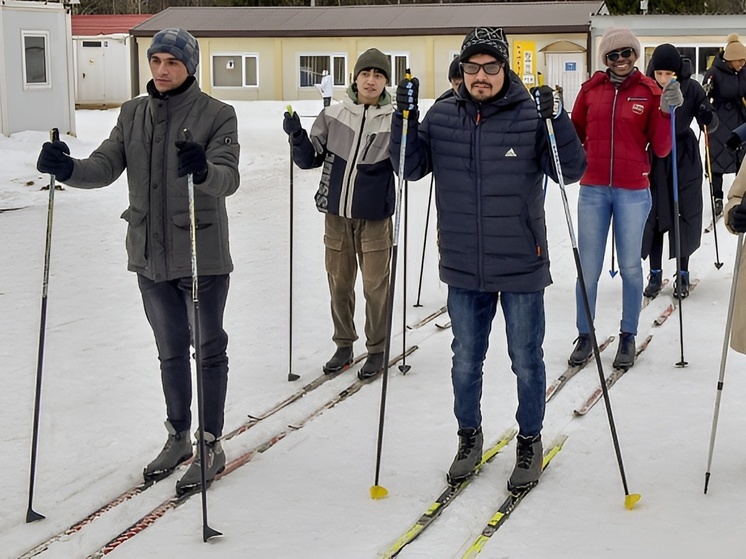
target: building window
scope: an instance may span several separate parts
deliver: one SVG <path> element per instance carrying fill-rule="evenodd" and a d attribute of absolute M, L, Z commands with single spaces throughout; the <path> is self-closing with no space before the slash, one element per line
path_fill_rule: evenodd
<path fill-rule="evenodd" d="M 212 83 L 213 87 L 258 87 L 258 55 L 254 54 L 221 54 L 212 56 Z"/>
<path fill-rule="evenodd" d="M 387 54 L 391 63 L 392 73 L 388 85 L 393 86 L 397 85 L 405 76 L 407 68 L 409 68 L 409 60 L 408 55 L 396 53 Z"/>
<path fill-rule="evenodd" d="M 300 55 L 298 67 L 299 69 L 299 82 L 300 87 L 313 87 L 321 82 L 322 77 L 325 70 L 331 73 L 333 78 L 333 85 L 343 87 L 347 85 L 346 76 L 346 57 L 342 54 L 323 54 L 319 55 Z"/>
<path fill-rule="evenodd" d="M 37 88 L 46 88 L 51 87 L 49 72 L 49 33 L 44 31 L 22 31 L 23 51 L 24 89 Z"/>

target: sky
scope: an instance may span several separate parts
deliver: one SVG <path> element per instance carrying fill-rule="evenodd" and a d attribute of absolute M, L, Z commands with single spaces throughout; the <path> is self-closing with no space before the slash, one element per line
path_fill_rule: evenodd
<path fill-rule="evenodd" d="M 143 467 L 159 452 L 165 440 L 163 399 L 154 341 L 143 311 L 135 276 L 126 270 L 125 222 L 118 218 L 128 205 L 124 175 L 108 188 L 87 191 L 67 188 L 55 192 L 37 460 L 33 508 L 47 518 L 26 525 L 32 431 L 49 192 L 34 165 L 47 131 L 27 131 L 0 138 L 0 370 L 4 389 L 0 391 L 0 557 L 87 558 L 170 497 L 182 470 L 68 535 L 58 535 L 140 481 Z M 224 534 L 203 544 L 201 500 L 197 495 L 164 515 L 109 553 L 111 558 L 245 558 L 362 559 L 381 557 L 445 488 L 445 475 L 458 447 L 450 379 L 451 331 L 435 326 L 447 322 L 447 314 L 403 335 L 402 323 L 413 324 L 445 305 L 447 288 L 438 280 L 434 206 L 425 238 L 430 177 L 408 185 L 399 257 L 391 356 L 414 346 L 406 376 L 395 366 L 389 370 L 379 483 L 390 492 L 385 499 L 373 500 L 382 382 L 374 381 L 331 408 L 326 405 L 355 381 L 355 369 L 345 372 L 224 443 L 227 459 L 251 458 L 211 486 L 207 494 L 208 524 Z M 703 490 L 737 239 L 719 225 L 716 236 L 703 234 L 702 247 L 691 257 L 690 274 L 701 282 L 684 303 L 661 327 L 652 322 L 672 300 L 672 282 L 641 313 L 638 341 L 652 334 L 650 346 L 609 392 L 629 491 L 643 496 L 632 511 L 624 507 L 625 494 L 603 402 L 581 418 L 572 414 L 600 382 L 596 366 L 585 367 L 549 402 L 542 435 L 546 446 L 558 437 L 568 437 L 538 484 L 485 546 L 479 557 L 498 559 L 571 558 L 743 558 L 744 502 L 746 498 L 746 450 L 741 402 L 746 394 L 745 356 L 728 351 L 708 495 Z M 226 312 L 230 365 L 225 432 L 245 424 L 321 376 L 321 367 L 334 351 L 323 252 L 323 219 L 313 202 L 320 171 L 294 169 L 291 182 L 288 143 L 281 127 L 283 102 L 233 102 L 239 118 L 241 188 L 228 200 L 234 268 Z M 491 461 L 431 527 L 400 553 L 399 558 L 460 558 L 506 496 L 505 484 L 515 462 L 514 440 Z M 563 372 L 576 335 L 574 312 L 575 264 L 558 185 L 549 181 L 546 201 L 552 284 L 545 292 L 547 328 L 544 346 L 548 383 Z M 485 367 L 482 406 L 486 444 L 515 424 L 515 382 L 506 352 L 503 319 L 497 313 Z M 78 137 L 64 137 L 74 157 L 85 157 L 109 134 L 119 111 L 76 111 Z M 600 339 L 617 336 L 621 310 L 621 278 L 603 270 L 595 328 Z M 322 106 L 320 99 L 294 103 L 307 129 Z M 610 371 L 617 340 L 601 354 L 605 373 Z M 566 185 L 575 229 L 577 184 Z M 362 292 L 358 285 L 357 331 L 363 332 Z M 671 278 L 676 268 L 673 260 L 664 262 L 664 275 Z M 421 292 L 418 285 L 424 238 L 425 253 Z M 364 353 L 364 340 L 357 341 L 354 353 Z M 46 550 L 30 551 L 51 538 Z M 291 266 L 293 314 L 290 329 Z M 291 370 L 301 379 L 288 383 Z M 683 354 L 688 367 L 676 367 Z"/>

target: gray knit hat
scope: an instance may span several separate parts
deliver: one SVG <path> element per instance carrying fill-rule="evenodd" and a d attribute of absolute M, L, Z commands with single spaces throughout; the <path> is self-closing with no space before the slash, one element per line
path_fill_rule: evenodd
<path fill-rule="evenodd" d="M 178 28 L 168 28 L 158 32 L 153 38 L 151 45 L 147 51 L 148 60 L 154 53 L 167 53 L 172 55 L 179 60 L 185 65 L 189 75 L 194 75 L 199 62 L 199 46 L 197 41 L 194 36 L 184 29 Z"/>
<path fill-rule="evenodd" d="M 375 48 L 370 48 L 361 54 L 356 63 L 354 69 L 354 78 L 356 81 L 358 74 L 364 70 L 373 68 L 380 71 L 389 79 L 391 74 L 391 66 L 389 57 L 384 54 L 379 50 Z"/>
<path fill-rule="evenodd" d="M 608 62 L 606 56 L 608 53 L 626 48 L 632 48 L 635 53 L 635 60 L 639 59 L 642 53 L 640 42 L 630 29 L 619 27 L 613 27 L 608 29 L 604 34 L 599 45 L 599 59 L 602 66 L 608 66 Z"/>
<path fill-rule="evenodd" d="M 463 41 L 459 58 L 461 62 L 467 61 L 472 55 L 483 53 L 492 55 L 497 59 L 509 64 L 509 56 L 508 43 L 502 28 L 488 27 L 476 27 L 465 37 Z"/>

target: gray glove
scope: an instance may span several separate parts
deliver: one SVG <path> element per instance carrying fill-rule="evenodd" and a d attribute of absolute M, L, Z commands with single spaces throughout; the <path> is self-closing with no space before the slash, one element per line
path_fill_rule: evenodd
<path fill-rule="evenodd" d="M 680 84 L 678 81 L 672 79 L 663 89 L 660 101 L 660 108 L 662 112 L 669 113 L 672 106 L 678 108 L 683 104 L 683 94 L 681 93 Z"/>

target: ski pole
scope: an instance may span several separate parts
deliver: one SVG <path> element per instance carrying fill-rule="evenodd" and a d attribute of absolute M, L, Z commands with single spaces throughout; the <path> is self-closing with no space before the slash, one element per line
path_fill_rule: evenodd
<path fill-rule="evenodd" d="M 32 434 L 28 502 L 25 522 L 29 523 L 46 518 L 33 509 L 33 503 L 38 443 L 41 396 L 43 364 L 47 308 L 49 273 L 51 249 L 54 202 L 54 197 L 56 186 L 56 178 L 54 174 L 49 174 L 49 193 L 46 232 L 42 289 L 40 326 L 38 348 L 35 395 Z M 59 132 L 56 127 L 50 130 L 50 138 L 52 142 L 59 141 Z"/>
<path fill-rule="evenodd" d="M 192 333 L 196 366 L 198 420 L 201 495 L 202 499 L 203 542 L 207 542 L 212 537 L 222 535 L 219 531 L 213 529 L 208 525 L 207 516 L 206 473 L 206 451 L 204 421 L 204 387 L 202 363 L 200 310 L 199 305 L 199 281 L 197 259 L 197 249 L 194 187 L 193 174 L 187 174 L 188 199 L 188 205 L 190 224 L 190 244 L 191 254 L 192 288 L 193 320 L 194 324 Z M 192 136 L 188 129 L 184 128 L 183 132 L 186 140 L 191 142 Z"/>
<path fill-rule="evenodd" d="M 373 499 L 380 499 L 386 497 L 388 490 L 379 484 L 385 414 L 385 409 L 388 379 L 388 369 L 392 332 L 393 313 L 396 273 L 398 254 L 398 241 L 401 217 L 401 206 L 402 192 L 405 183 L 404 174 L 409 111 L 402 110 L 403 119 L 399 158 L 398 177 L 396 191 L 395 213 L 390 272 L 390 280 L 387 310 L 387 332 L 384 353 L 384 363 L 380 409 L 378 431 L 377 450 L 374 485 L 370 488 L 370 494 Z M 405 70 L 405 79 L 411 79 L 410 69 Z"/>
<path fill-rule="evenodd" d="M 709 184 L 711 208 L 713 219 L 713 226 L 712 230 L 714 235 L 714 240 L 716 256 L 716 260 L 714 264 L 717 269 L 719 269 L 724 265 L 720 260 L 719 253 L 718 241 L 716 223 L 717 217 L 715 212 L 714 195 L 714 189 L 712 179 L 712 173 L 710 152 L 708 127 L 703 125 L 705 142 L 705 151 L 707 170 L 707 175 Z"/>
<path fill-rule="evenodd" d="M 715 404 L 709 444 L 709 448 L 705 478 L 704 493 L 707 494 L 711 472 L 711 468 L 714 446 L 717 429 L 721 399 L 724 382 L 725 369 L 734 311 L 734 304 L 739 277 L 740 265 L 744 239 L 744 235 L 742 232 L 738 237 L 734 268 L 724 337 L 721 356 L 719 375 L 717 384 Z"/>
<path fill-rule="evenodd" d="M 430 186 L 427 209 L 422 251 L 418 289 L 417 300 L 414 306 L 417 307 L 421 307 L 420 300 L 421 295 L 424 266 L 427 239 L 430 216 L 433 193 L 434 181 L 434 176 L 431 175 L 431 179 Z"/>
<path fill-rule="evenodd" d="M 614 227 L 615 223 L 613 221 L 612 226 L 611 252 L 611 269 L 608 271 L 613 279 L 616 276 L 618 272 L 616 269 L 615 260 L 615 231 Z"/>
<path fill-rule="evenodd" d="M 673 189 L 674 216 L 675 249 L 676 253 L 677 281 L 676 297 L 679 305 L 680 354 L 680 359 L 676 364 L 677 367 L 684 367 L 688 364 L 684 357 L 683 305 L 683 299 L 681 295 L 683 287 L 683 282 L 681 262 L 680 212 L 679 207 L 678 167 L 676 137 L 675 120 L 675 106 L 670 105 L 670 113 L 672 145 L 671 157 Z"/>
<path fill-rule="evenodd" d="M 563 177 L 558 149 L 551 118 L 547 118 L 545 121 L 553 158 L 554 165 L 560 189 L 575 262 L 580 289 L 582 293 L 585 312 L 590 328 L 590 334 L 608 419 L 610 429 L 625 495 L 625 507 L 631 510 L 640 498 L 640 494 L 630 494 L 628 488 L 617 432 L 612 411 L 610 398 L 606 384 L 597 340 L 581 263 Z M 538 93 L 535 98 L 537 106 L 539 107 Z"/>
<path fill-rule="evenodd" d="M 402 362 L 399 366 L 399 371 L 405 374 L 411 369 L 411 366 L 406 364 L 406 338 L 407 332 L 406 321 L 407 299 L 407 289 L 408 233 L 408 182 L 405 180 L 403 189 L 404 191 L 404 228 L 403 275 L 402 298 Z"/>
<path fill-rule="evenodd" d="M 288 353 L 288 381 L 293 381 L 298 380 L 300 376 L 292 372 L 293 356 L 293 259 L 294 237 L 294 176 L 293 145 L 292 138 L 289 137 L 290 154 L 289 167 L 289 184 L 290 188 L 289 201 L 289 330 Z M 287 111 L 291 116 L 293 112 L 291 105 L 286 106 Z"/>

